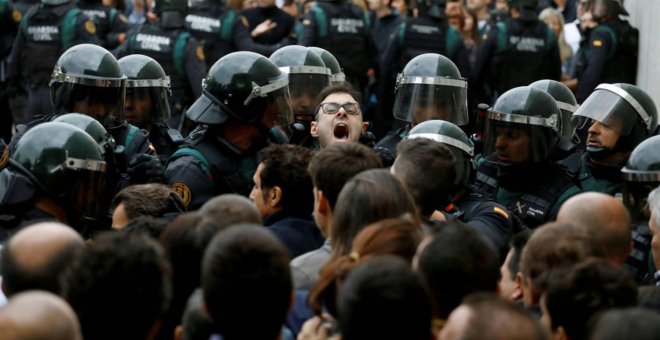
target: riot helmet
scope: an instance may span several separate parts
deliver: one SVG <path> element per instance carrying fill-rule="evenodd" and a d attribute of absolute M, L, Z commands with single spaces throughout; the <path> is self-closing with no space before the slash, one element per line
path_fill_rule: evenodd
<path fill-rule="evenodd" d="M 93 138 L 101 148 L 103 153 L 109 150 L 113 150 L 115 146 L 115 142 L 114 139 L 98 121 L 91 117 L 80 113 L 69 113 L 60 116 L 53 120 L 53 122 L 59 122 L 75 126 L 83 130 Z"/>
<path fill-rule="evenodd" d="M 618 133 L 619 137 L 614 146 L 608 147 L 600 147 L 590 146 L 587 142 L 587 151 L 593 159 L 602 159 L 618 151 L 629 151 L 654 133 L 658 123 L 657 110 L 655 104 L 649 95 L 637 86 L 621 83 L 615 84 L 599 84 L 594 91 L 574 113 L 572 119 L 577 120 L 577 126 L 585 126 L 595 121 Z"/>
<path fill-rule="evenodd" d="M 447 0 L 416 0 L 412 2 L 412 7 L 418 9 L 419 16 L 428 16 L 434 18 L 442 19 L 446 18 L 445 10 L 446 6 Z"/>
<path fill-rule="evenodd" d="M 346 81 L 345 75 L 337 59 L 328 51 L 322 48 L 310 46 L 309 49 L 321 57 L 326 67 L 331 70 L 331 80 L 332 86 Z"/>
<path fill-rule="evenodd" d="M 640 143 L 632 152 L 625 167 L 621 169 L 623 181 L 623 199 L 624 203 L 630 210 L 634 217 L 643 216 L 646 208 L 646 198 L 651 191 L 660 185 L 660 151 L 660 136 L 655 135 L 649 138 Z M 645 215 L 644 220 L 649 218 Z"/>
<path fill-rule="evenodd" d="M 572 91 L 564 84 L 556 80 L 544 79 L 532 83 L 528 86 L 539 89 L 551 95 L 554 99 L 561 113 L 560 137 L 565 141 L 575 144 L 579 144 L 579 138 L 576 133 L 576 127 L 571 120 L 571 117 L 578 107 L 576 99 Z"/>
<path fill-rule="evenodd" d="M 593 18 L 595 21 L 600 23 L 604 20 L 611 18 L 616 17 L 620 15 L 628 16 L 629 14 L 626 10 L 623 5 L 622 0 L 595 0 L 591 9 Z"/>
<path fill-rule="evenodd" d="M 428 120 L 417 125 L 410 130 L 407 139 L 418 138 L 428 138 L 444 144 L 450 149 L 456 159 L 456 179 L 455 183 L 457 190 L 467 188 L 474 172 L 475 164 L 473 160 L 474 152 L 474 144 L 468 137 L 463 130 L 454 124 L 446 121 L 438 120 Z"/>
<path fill-rule="evenodd" d="M 418 56 L 409 61 L 397 79 L 395 91 L 395 100 L 393 110 L 394 117 L 404 121 L 410 122 L 414 125 L 429 120 L 443 120 L 451 122 L 457 125 L 464 125 L 468 123 L 467 97 L 467 80 L 461 77 L 459 70 L 451 60 L 439 54 L 427 53 Z"/>
<path fill-rule="evenodd" d="M 188 0 L 154 0 L 154 10 L 158 16 L 160 26 L 166 28 L 181 28 L 185 26 L 185 17 L 188 11 Z"/>
<path fill-rule="evenodd" d="M 271 60 L 253 52 L 242 51 L 228 54 L 217 61 L 211 68 L 202 83 L 203 93 L 186 112 L 186 116 L 191 120 L 201 124 L 216 125 L 223 124 L 229 117 L 248 124 L 258 124 L 264 120 L 264 115 L 268 114 L 266 126 L 260 126 L 269 130 L 275 125 L 288 126 L 292 123 L 293 117 L 290 102 L 288 86 L 288 75 L 280 70 Z"/>
<path fill-rule="evenodd" d="M 535 11 L 538 5 L 539 0 L 508 0 L 507 2 L 510 10 L 515 7 L 519 10 L 522 19 L 526 21 L 530 21 L 537 20 L 537 15 Z"/>
<path fill-rule="evenodd" d="M 126 87 L 125 114 L 125 118 L 128 122 L 141 128 L 147 129 L 152 123 L 161 122 L 168 119 L 170 115 L 169 99 L 171 95 L 171 86 L 170 79 L 157 61 L 148 56 L 137 54 L 133 54 L 121 58 L 118 62 L 124 74 L 127 78 Z"/>
<path fill-rule="evenodd" d="M 102 206 L 101 196 L 106 186 L 105 177 L 107 165 L 104 160 L 101 148 L 91 136 L 79 128 L 65 123 L 57 122 L 47 122 L 28 130 L 18 142 L 10 162 L 13 167 L 30 178 L 44 193 L 61 203 L 65 208 L 70 209 L 79 216 L 90 219 L 99 218 L 106 208 Z"/>
<path fill-rule="evenodd" d="M 554 150 L 559 140 L 560 122 L 560 113 L 555 101 L 552 96 L 534 87 L 524 86 L 511 89 L 498 98 L 493 107 L 488 110 L 485 130 L 484 155 L 490 159 L 505 164 L 539 163 L 547 159 Z"/>
<path fill-rule="evenodd" d="M 320 56 L 305 47 L 297 45 L 293 45 L 283 47 L 274 52 L 269 59 L 282 71 L 288 75 L 290 97 L 295 121 L 308 122 L 312 120 L 315 112 L 317 96 L 323 89 L 330 85 L 330 77 L 331 73 L 330 69 L 326 67 Z"/>
<path fill-rule="evenodd" d="M 121 125 L 124 119 L 124 105 L 126 82 L 126 78 L 123 74 L 115 57 L 107 50 L 99 46 L 91 44 L 80 44 L 70 48 L 61 55 L 54 68 L 50 82 L 50 88 L 51 100 L 57 113 L 79 112 L 91 116 L 96 119 L 106 128 L 112 128 Z"/>

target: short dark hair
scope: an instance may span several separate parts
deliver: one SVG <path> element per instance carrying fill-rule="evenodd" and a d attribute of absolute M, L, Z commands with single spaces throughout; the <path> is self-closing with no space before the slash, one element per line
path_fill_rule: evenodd
<path fill-rule="evenodd" d="M 249 225 L 235 225 L 217 234 L 212 240 L 205 253 L 202 268 L 202 286 L 206 305 L 217 331 L 226 339 L 276 339 L 286 318 L 293 287 L 289 265 L 289 253 L 286 247 L 269 231 L 261 226 Z M 254 326 L 254 317 L 256 311 L 260 317 L 258 328 Z"/>
<path fill-rule="evenodd" d="M 318 96 L 316 103 L 320 103 L 327 97 L 333 94 L 338 93 L 345 93 L 351 96 L 358 104 L 361 110 L 362 97 L 360 92 L 356 91 L 352 85 L 347 82 L 337 84 L 328 86 L 321 91 Z M 316 111 L 314 115 L 316 120 L 318 121 L 318 110 L 320 110 L 320 105 Z"/>
<path fill-rule="evenodd" d="M 213 327 L 211 321 L 204 311 L 203 293 L 201 288 L 197 288 L 191 295 L 188 300 L 182 317 L 181 324 L 183 328 L 183 340 L 207 340 L 213 335 Z"/>
<path fill-rule="evenodd" d="M 655 311 L 643 308 L 626 308 L 622 309 L 612 309 L 599 314 L 592 319 L 589 339 L 600 340 L 615 340 L 624 339 L 647 340 L 656 340 L 660 331 L 660 315 Z"/>
<path fill-rule="evenodd" d="M 114 232 L 100 234 L 78 257 L 65 277 L 65 297 L 78 316 L 84 339 L 144 339 L 153 326 L 169 305 L 170 293 L 169 265 L 159 244 L 145 235 Z"/>
<path fill-rule="evenodd" d="M 328 200 L 330 207 L 334 210 L 335 205 L 340 192 L 346 182 L 354 176 L 365 170 L 382 167 L 382 163 L 377 154 L 371 149 L 361 144 L 347 142 L 349 143 L 338 143 L 332 144 L 320 150 L 313 155 L 308 168 L 314 187 L 321 191 Z"/>
<path fill-rule="evenodd" d="M 225 194 L 215 197 L 206 202 L 198 211 L 201 216 L 203 224 L 211 224 L 217 227 L 217 230 L 222 230 L 227 228 L 232 225 L 242 223 L 247 223 L 262 224 L 262 219 L 255 204 L 246 197 L 236 194 Z"/>
<path fill-rule="evenodd" d="M 569 270 L 556 269 L 552 271 L 545 297 L 545 302 L 550 319 L 552 330 L 562 326 L 570 339 L 586 339 L 587 324 L 591 317 L 597 313 L 611 308 L 636 306 L 637 300 L 637 287 L 635 282 L 625 269 L 604 259 L 591 258 L 572 266 Z"/>
<path fill-rule="evenodd" d="M 430 216 L 434 210 L 438 210 L 450 203 L 456 177 L 456 159 L 448 147 L 441 143 L 427 138 L 415 138 L 401 141 L 397 146 L 397 157 L 393 165 L 396 176 L 405 184 L 416 203 L 421 215 Z"/>
<path fill-rule="evenodd" d="M 431 339 L 432 308 L 429 296 L 420 279 L 407 262 L 400 258 L 389 255 L 383 255 L 371 259 L 360 265 L 351 272 L 342 286 L 339 295 L 339 326 L 343 339 L 349 340 L 356 339 Z"/>
<path fill-rule="evenodd" d="M 462 299 L 470 293 L 482 291 L 495 292 L 497 288 L 500 275 L 499 257 L 497 252 L 489 241 L 477 231 L 458 221 L 451 221 L 439 229 L 427 246 L 422 250 L 419 259 L 418 270 L 429 288 L 434 299 L 437 317 L 444 319 L 460 304 Z"/>
<path fill-rule="evenodd" d="M 289 145 L 273 144 L 260 151 L 258 161 L 264 165 L 260 178 L 264 199 L 267 197 L 269 190 L 276 186 L 280 187 L 282 191 L 281 208 L 284 213 L 288 216 L 303 218 L 308 218 L 312 215 L 314 201 L 313 194 L 313 186 L 307 167 L 311 158 L 311 151 L 307 148 L 295 145 Z"/>
<path fill-rule="evenodd" d="M 149 216 L 140 216 L 130 221 L 124 228 L 120 229 L 120 232 L 129 233 L 141 233 L 153 238 L 156 239 L 158 238 L 166 226 L 168 222 L 161 218 L 156 218 Z"/>
<path fill-rule="evenodd" d="M 532 232 L 531 230 L 524 230 L 512 236 L 510 243 L 512 254 L 510 259 L 508 263 L 508 268 L 510 275 L 510 277 L 513 281 L 520 269 L 520 265 L 522 254 L 524 247 L 531 236 Z"/>
<path fill-rule="evenodd" d="M 169 213 L 179 213 L 185 209 L 185 205 L 178 194 L 173 189 L 163 184 L 153 183 L 141 184 L 128 186 L 117 193 L 113 199 L 111 206 L 115 209 L 119 204 L 123 203 L 126 217 L 131 220 L 141 216 L 150 216 L 159 218 Z"/>

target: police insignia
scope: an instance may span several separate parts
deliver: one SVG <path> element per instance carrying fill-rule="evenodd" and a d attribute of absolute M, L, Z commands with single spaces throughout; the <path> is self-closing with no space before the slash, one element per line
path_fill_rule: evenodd
<path fill-rule="evenodd" d="M 178 182 L 171 184 L 172 189 L 181 197 L 181 199 L 186 206 L 188 206 L 190 202 L 192 197 L 191 192 L 189 188 L 186 184 Z"/>
<path fill-rule="evenodd" d="M 205 58 L 204 52 L 202 46 L 200 45 L 201 46 L 197 46 L 196 51 L 196 55 L 198 59 L 203 61 Z"/>
<path fill-rule="evenodd" d="M 602 41 L 600 40 L 594 40 L 593 42 L 593 46 L 600 47 L 602 46 Z"/>
<path fill-rule="evenodd" d="M 89 20 L 85 22 L 84 26 L 88 33 L 92 34 L 96 34 L 96 29 L 94 23 L 90 20 Z"/>
<path fill-rule="evenodd" d="M 241 20 L 242 24 L 246 27 L 249 27 L 249 23 L 246 17 L 245 16 L 241 16 Z"/>
<path fill-rule="evenodd" d="M 119 14 L 119 16 L 118 16 L 121 21 L 125 23 L 129 22 L 128 21 L 127 17 L 123 14 Z"/>
<path fill-rule="evenodd" d="M 21 21 L 22 17 L 22 15 L 20 11 L 16 10 L 15 9 L 12 13 L 12 20 L 17 23 Z"/>
<path fill-rule="evenodd" d="M 6 166 L 10 156 L 9 147 L 6 145 L 4 145 L 4 147 L 2 151 L 2 155 L 0 155 L 0 169 L 2 169 Z"/>
<path fill-rule="evenodd" d="M 498 207 L 493 207 L 493 211 L 501 215 L 507 219 L 509 218 L 509 214 L 504 210 Z"/>

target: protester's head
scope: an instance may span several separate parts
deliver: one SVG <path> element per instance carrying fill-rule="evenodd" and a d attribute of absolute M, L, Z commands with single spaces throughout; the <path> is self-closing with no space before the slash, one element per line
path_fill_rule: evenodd
<path fill-rule="evenodd" d="M 140 233 L 146 235 L 155 239 L 158 239 L 160 235 L 163 231 L 168 223 L 165 219 L 150 217 L 152 216 L 141 216 L 134 219 L 124 226 L 120 231 L 126 233 Z"/>
<path fill-rule="evenodd" d="M 451 203 L 456 175 L 455 158 L 447 146 L 434 140 L 423 138 L 415 138 L 401 141 L 397 146 L 397 158 L 391 169 L 393 174 L 403 182 L 413 198 L 421 216 L 428 217 L 436 210 L 441 210 Z"/>
<path fill-rule="evenodd" d="M 224 194 L 213 198 L 206 202 L 199 210 L 199 214 L 201 215 L 203 224 L 213 224 L 218 230 L 222 230 L 234 224 L 245 223 L 261 224 L 262 220 L 258 210 L 254 203 L 247 198 L 237 194 Z"/>
<path fill-rule="evenodd" d="M 80 325 L 75 314 L 69 305 L 59 297 L 49 292 L 34 290 L 19 293 L 11 297 L 6 306 L 0 309 L 0 329 L 2 333 L 0 337 L 5 340 L 82 340 Z"/>
<path fill-rule="evenodd" d="M 400 217 L 408 215 L 416 221 L 417 219 L 415 204 L 402 183 L 385 169 L 371 169 L 358 174 L 345 184 L 339 196 L 334 210 L 330 237 L 332 241 L 333 253 L 337 256 L 349 254 L 354 237 L 358 232 L 368 225 L 384 219 Z"/>
<path fill-rule="evenodd" d="M 548 288 L 541 301 L 541 308 L 543 312 L 542 322 L 553 335 L 560 334 L 571 340 L 587 339 L 587 325 L 591 317 L 598 313 L 612 308 L 633 307 L 637 302 L 637 288 L 635 282 L 625 269 L 606 260 L 602 259 L 591 258 L 577 264 L 566 270 L 555 269 L 551 275 Z"/>
<path fill-rule="evenodd" d="M 73 258 L 86 246 L 81 236 L 71 228 L 63 224 L 55 222 L 43 222 L 22 229 L 11 238 L 3 249 L 0 259 L 0 274 L 2 278 L 2 289 L 6 296 L 10 297 L 15 294 L 27 290 L 44 290 L 57 294 L 61 294 L 60 276 L 70 263 Z"/>
<path fill-rule="evenodd" d="M 312 122 L 310 132 L 313 137 L 318 138 L 321 149 L 333 144 L 347 142 L 358 142 L 361 135 L 366 133 L 369 124 L 363 120 L 363 114 L 360 106 L 361 100 L 360 94 L 352 88 L 350 84 L 346 83 L 335 85 L 331 85 L 319 93 L 318 100 L 319 105 L 316 110 L 315 115 L 315 121 Z"/>
<path fill-rule="evenodd" d="M 604 257 L 604 249 L 594 241 L 592 237 L 583 229 L 570 224 L 558 222 L 550 222 L 536 229 L 525 246 L 522 255 L 520 272 L 522 273 L 523 301 L 527 306 L 538 304 L 541 296 L 547 288 L 549 276 L 551 270 L 572 265 L 590 257 Z"/>
<path fill-rule="evenodd" d="M 592 325 L 590 334 L 588 339 L 593 340 L 616 340 L 620 339 L 655 340 L 660 332 L 660 315 L 654 311 L 642 308 L 623 308 L 621 309 L 611 309 L 600 314 L 592 320 Z"/>
<path fill-rule="evenodd" d="M 494 294 L 482 293 L 476 293 L 466 297 L 461 305 L 452 312 L 439 335 L 439 340 L 457 340 L 462 339 L 485 340 L 543 340 L 547 339 L 545 332 L 535 317 L 519 305 L 499 297 Z"/>
<path fill-rule="evenodd" d="M 449 222 L 436 233 L 428 244 L 422 249 L 418 259 L 417 268 L 430 290 L 435 304 L 435 317 L 445 320 L 454 309 L 460 304 L 462 299 L 470 293 L 482 291 L 492 292 L 496 291 L 500 273 L 499 268 L 499 256 L 491 244 L 477 231 L 459 222 Z"/>
<path fill-rule="evenodd" d="M 79 318 L 84 338 L 89 339 L 145 339 L 156 332 L 158 321 L 169 305 L 171 291 L 170 286 L 170 268 L 160 245 L 145 235 L 122 233 L 107 233 L 99 236 L 77 258 L 65 277 L 65 297 Z"/>
<path fill-rule="evenodd" d="M 258 225 L 237 225 L 219 233 L 213 238 L 206 251 L 203 260 L 202 285 L 206 307 L 216 330 L 225 339 L 276 339 L 286 318 L 292 295 L 292 284 L 289 266 L 289 253 L 286 247 L 268 230 Z M 257 321 L 255 315 L 259 316 Z"/>
<path fill-rule="evenodd" d="M 531 230 L 525 230 L 513 236 L 510 243 L 510 248 L 503 263 L 500 268 L 501 277 L 498 286 L 498 294 L 503 298 L 515 301 L 519 301 L 523 298 L 521 283 L 522 275 L 519 275 L 521 258 L 524 247 L 531 235 Z"/>
<path fill-rule="evenodd" d="M 596 192 L 585 192 L 572 197 L 562 204 L 557 216 L 557 221 L 562 222 L 571 223 L 578 227 L 583 228 L 598 242 L 603 246 L 608 258 L 615 263 L 622 264 L 629 256 L 632 249 L 631 233 L 630 232 L 631 218 L 627 209 L 620 200 L 610 195 Z"/>
<path fill-rule="evenodd" d="M 128 186 L 116 194 L 112 201 L 112 206 L 114 210 L 112 220 L 112 225 L 113 229 L 120 229 L 127 225 L 132 220 L 141 216 L 149 216 L 157 218 L 161 218 L 170 213 L 180 213 L 185 211 L 185 204 L 174 190 L 163 184 L 153 183 Z"/>
<path fill-rule="evenodd" d="M 376 339 L 430 339 L 432 314 L 430 298 L 420 278 L 411 268 L 408 262 L 400 258 L 388 255 L 374 257 L 360 265 L 349 274 L 339 293 L 338 307 L 339 311 L 338 321 L 342 336 L 346 340 L 371 338 Z"/>
<path fill-rule="evenodd" d="M 201 288 L 197 288 L 191 295 L 186 304 L 181 323 L 176 329 L 174 335 L 174 340 L 208 340 L 213 333 L 213 327 L 211 321 L 205 311 L 204 306 L 203 293 Z"/>
<path fill-rule="evenodd" d="M 262 219 L 280 211 L 287 216 L 306 218 L 310 216 L 313 210 L 313 185 L 307 169 L 312 152 L 307 148 L 300 146 L 274 144 L 260 151 L 258 158 L 259 164 L 253 178 L 255 183 L 249 198 L 256 204 Z"/>

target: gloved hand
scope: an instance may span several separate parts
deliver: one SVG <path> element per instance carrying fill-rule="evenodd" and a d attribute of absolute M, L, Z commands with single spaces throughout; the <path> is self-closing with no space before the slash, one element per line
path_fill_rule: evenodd
<path fill-rule="evenodd" d="M 135 156 L 129 161 L 128 168 L 128 173 L 131 184 L 156 183 L 164 183 L 164 168 L 157 156 L 145 154 L 140 154 Z"/>

